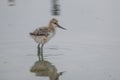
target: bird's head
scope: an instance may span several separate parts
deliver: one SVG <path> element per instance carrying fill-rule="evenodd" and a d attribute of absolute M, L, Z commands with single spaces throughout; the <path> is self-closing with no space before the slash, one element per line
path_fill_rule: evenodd
<path fill-rule="evenodd" d="M 50 23 L 62 29 L 66 30 L 67 29 L 62 27 L 58 24 L 58 20 L 54 18 L 52 19 L 51 19 Z"/>

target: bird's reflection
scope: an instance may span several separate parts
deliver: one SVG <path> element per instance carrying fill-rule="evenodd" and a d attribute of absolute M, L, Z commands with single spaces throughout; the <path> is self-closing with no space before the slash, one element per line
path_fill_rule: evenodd
<path fill-rule="evenodd" d="M 53 65 L 52 64 L 51 62 L 47 61 L 36 61 L 32 67 L 31 66 L 30 72 L 36 73 L 35 74 L 36 76 L 47 77 L 49 77 L 49 80 L 59 80 L 59 77 L 64 73 L 62 72 L 57 72 L 57 68 Z"/>

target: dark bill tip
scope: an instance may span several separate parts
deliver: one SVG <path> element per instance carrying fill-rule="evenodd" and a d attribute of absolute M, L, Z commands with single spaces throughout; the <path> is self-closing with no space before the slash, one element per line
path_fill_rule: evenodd
<path fill-rule="evenodd" d="M 56 24 L 57 26 L 58 27 L 62 29 L 67 30 L 66 28 L 62 27 L 58 24 Z"/>

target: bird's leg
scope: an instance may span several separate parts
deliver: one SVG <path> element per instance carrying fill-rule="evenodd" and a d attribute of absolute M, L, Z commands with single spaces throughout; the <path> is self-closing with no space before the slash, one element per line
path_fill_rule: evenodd
<path fill-rule="evenodd" d="M 37 47 L 38 49 L 38 56 L 40 62 L 40 42 Z"/>
<path fill-rule="evenodd" d="M 42 44 L 40 50 L 41 57 L 42 61 L 44 61 L 43 52 L 43 48 L 44 44 Z"/>

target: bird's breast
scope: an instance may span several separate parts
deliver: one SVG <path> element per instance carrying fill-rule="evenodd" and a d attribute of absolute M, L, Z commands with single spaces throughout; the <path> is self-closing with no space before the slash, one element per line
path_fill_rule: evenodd
<path fill-rule="evenodd" d="M 48 35 L 48 41 L 50 39 L 55 35 L 56 31 L 50 31 Z"/>

